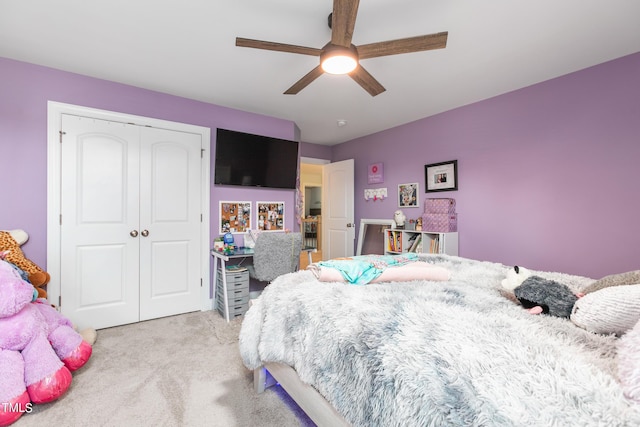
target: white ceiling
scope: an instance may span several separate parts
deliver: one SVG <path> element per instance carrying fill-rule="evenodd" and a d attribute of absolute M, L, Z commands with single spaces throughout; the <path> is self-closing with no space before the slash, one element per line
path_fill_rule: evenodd
<path fill-rule="evenodd" d="M 297 95 L 282 95 L 284 91 L 318 64 L 318 57 L 235 47 L 235 36 L 320 48 L 331 39 L 327 21 L 333 0 L 0 0 L 0 52 L 1 56 L 293 121 L 300 127 L 304 142 L 331 145 L 393 127 L 640 51 L 640 0 L 361 0 L 352 43 L 357 45 L 445 31 L 450 32 L 446 49 L 362 60 L 362 65 L 388 90 L 373 98 L 347 76 L 323 75 Z M 347 126 L 337 127 L 337 120 L 347 120 Z"/>

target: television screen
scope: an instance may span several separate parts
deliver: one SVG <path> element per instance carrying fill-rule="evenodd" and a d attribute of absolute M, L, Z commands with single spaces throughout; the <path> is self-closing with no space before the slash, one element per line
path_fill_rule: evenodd
<path fill-rule="evenodd" d="M 222 129 L 217 129 L 215 167 L 214 183 L 221 185 L 233 185 L 291 189 L 295 189 L 296 185 L 298 158 L 298 142 Z"/>

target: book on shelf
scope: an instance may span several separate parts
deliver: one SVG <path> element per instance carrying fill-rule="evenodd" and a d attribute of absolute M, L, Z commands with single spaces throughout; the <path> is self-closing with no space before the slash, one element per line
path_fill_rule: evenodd
<path fill-rule="evenodd" d="M 389 245 L 389 251 L 394 252 L 402 252 L 402 232 L 390 231 L 388 235 Z"/>
<path fill-rule="evenodd" d="M 239 265 L 227 265 L 226 267 L 226 271 L 229 272 L 240 272 L 247 271 L 247 268 L 243 266 Z"/>
<path fill-rule="evenodd" d="M 394 232 L 390 231 L 387 232 L 388 242 L 388 250 L 392 252 L 395 251 L 395 239 Z"/>
<path fill-rule="evenodd" d="M 413 240 L 413 241 L 409 248 L 409 252 L 417 252 L 422 240 L 422 236 L 418 234 L 415 234 Z"/>
<path fill-rule="evenodd" d="M 435 238 L 430 241 L 430 253 L 439 253 L 439 239 L 437 238 Z"/>

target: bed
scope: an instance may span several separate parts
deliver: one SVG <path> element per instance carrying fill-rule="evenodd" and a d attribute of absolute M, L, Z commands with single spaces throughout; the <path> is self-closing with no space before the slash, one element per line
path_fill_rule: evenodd
<path fill-rule="evenodd" d="M 582 425 L 623 426 L 640 425 L 640 404 L 626 396 L 618 378 L 617 346 L 620 338 L 614 334 L 597 334 L 578 327 L 568 319 L 544 315 L 531 315 L 506 294 L 500 285 L 510 267 L 446 255 L 424 255 L 418 261 L 445 268 L 451 273 L 448 281 L 415 280 L 358 285 L 320 281 L 312 271 L 306 270 L 281 276 L 269 285 L 246 313 L 240 333 L 240 352 L 246 367 L 253 370 L 256 390 L 261 391 L 272 382 L 278 381 L 318 425 L 391 426 L 457 426 Z M 575 293 L 594 283 L 593 279 L 559 273 L 534 272 L 542 277 L 564 283 Z"/>

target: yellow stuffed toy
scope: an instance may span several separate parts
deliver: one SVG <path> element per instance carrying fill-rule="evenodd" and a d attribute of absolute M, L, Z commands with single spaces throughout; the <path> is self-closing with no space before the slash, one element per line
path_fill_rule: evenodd
<path fill-rule="evenodd" d="M 46 298 L 47 294 L 44 288 L 50 279 L 50 275 L 37 265 L 26 257 L 20 247 L 28 238 L 28 234 L 21 230 L 12 230 L 10 231 L 0 231 L 0 253 L 3 253 L 3 258 L 7 261 L 15 265 L 22 270 L 28 275 L 29 282 L 37 289 L 39 298 Z"/>

